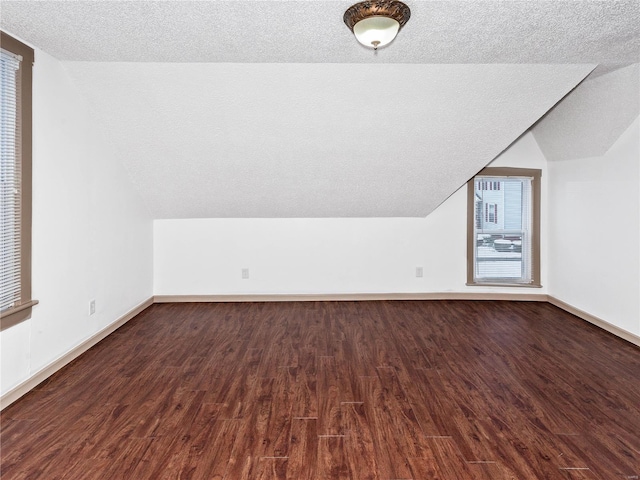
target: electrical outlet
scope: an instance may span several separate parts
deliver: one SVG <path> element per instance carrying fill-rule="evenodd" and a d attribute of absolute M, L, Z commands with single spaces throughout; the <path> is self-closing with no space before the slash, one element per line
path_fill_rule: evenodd
<path fill-rule="evenodd" d="M 423 276 L 423 267 L 416 267 L 415 274 L 416 277 L 418 278 L 422 278 Z"/>
<path fill-rule="evenodd" d="M 89 311 L 89 315 L 91 315 L 95 314 L 96 308 L 95 300 L 91 300 L 90 302 Z"/>
<path fill-rule="evenodd" d="M 241 278 L 244 279 L 249 279 L 249 269 L 247 268 L 242 268 L 241 273 Z"/>

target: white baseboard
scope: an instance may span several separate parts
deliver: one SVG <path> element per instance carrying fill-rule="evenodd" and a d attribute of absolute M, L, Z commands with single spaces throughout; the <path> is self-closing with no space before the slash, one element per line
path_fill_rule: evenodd
<path fill-rule="evenodd" d="M 114 322 L 90 337 L 69 351 L 47 365 L 35 373 L 26 380 L 16 386 L 0 397 L 0 410 L 4 409 L 34 388 L 39 384 L 106 337 L 154 303 L 152 296 L 119 318 Z"/>
<path fill-rule="evenodd" d="M 637 346 L 640 346 L 640 337 L 610 323 L 575 307 L 561 300 L 549 295 L 547 301 L 553 305 L 566 311 L 617 336 Z"/>
<path fill-rule="evenodd" d="M 500 300 L 523 301 L 547 301 L 547 294 L 508 293 L 446 292 L 439 292 L 435 293 L 364 293 L 342 294 L 258 294 L 202 295 L 154 295 L 154 303 L 209 302 L 277 302 L 302 301 L 370 301 L 393 300 Z"/>

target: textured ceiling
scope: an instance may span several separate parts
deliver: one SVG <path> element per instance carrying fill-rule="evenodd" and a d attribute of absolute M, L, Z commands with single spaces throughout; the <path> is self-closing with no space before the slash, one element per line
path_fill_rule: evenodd
<path fill-rule="evenodd" d="M 66 66 L 76 84 L 80 86 L 93 109 L 96 119 L 115 141 L 116 149 L 156 218 L 223 217 L 318 217 L 425 216 L 529 127 L 594 67 L 582 65 L 515 65 L 211 64 L 176 64 L 68 62 Z"/>
<path fill-rule="evenodd" d="M 538 123 L 532 130 L 537 141 L 546 158 L 551 161 L 595 157 L 604 155 L 638 116 L 640 112 L 640 64 L 634 64 L 600 76 L 590 75 L 581 86 L 568 95 L 545 116 L 544 120 Z"/>
<path fill-rule="evenodd" d="M 2 27 L 41 47 L 58 59 L 102 61 L 270 63 L 274 62 L 317 63 L 626 63 L 637 62 L 640 54 L 640 4 L 638 0 L 570 1 L 506 0 L 406 1 L 412 11 L 411 19 L 392 44 L 375 55 L 371 50 L 358 44 L 342 21 L 343 12 L 355 1 L 276 1 L 272 0 L 200 1 L 109 1 L 105 0 L 83 1 L 18 1 L 2 0 Z"/>
<path fill-rule="evenodd" d="M 31 1 L 2 1 L 1 27 L 61 60 L 86 99 L 96 123 L 107 130 L 116 152 L 156 218 L 225 217 L 254 217 L 425 216 L 530 127 L 594 68 L 601 74 L 640 60 L 640 1 L 505 0 L 408 1 L 413 17 L 392 44 L 376 53 L 358 44 L 341 19 L 352 1 L 183 1 Z"/>

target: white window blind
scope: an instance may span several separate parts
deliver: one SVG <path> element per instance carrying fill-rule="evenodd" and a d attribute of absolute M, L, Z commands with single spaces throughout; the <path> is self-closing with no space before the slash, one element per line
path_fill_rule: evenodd
<path fill-rule="evenodd" d="M 474 192 L 475 217 L 473 237 L 475 241 L 474 256 L 474 282 L 483 283 L 502 282 L 530 284 L 532 279 L 532 177 L 476 177 Z"/>
<path fill-rule="evenodd" d="M 20 117 L 19 113 L 20 57 L 4 50 L 0 50 L 0 151 L 1 155 L 0 164 L 0 225 L 1 229 L 0 244 L 0 312 L 9 309 L 21 301 L 21 253 L 20 249 L 21 241 L 21 158 Z"/>

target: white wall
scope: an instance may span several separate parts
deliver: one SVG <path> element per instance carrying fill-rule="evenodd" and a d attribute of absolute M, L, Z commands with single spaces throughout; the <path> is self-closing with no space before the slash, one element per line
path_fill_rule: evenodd
<path fill-rule="evenodd" d="M 84 103 L 60 62 L 40 50 L 36 50 L 33 90 L 33 297 L 41 302 L 33 308 L 32 319 L 0 332 L 1 358 L 1 390 L 3 394 L 117 319 L 152 295 L 152 221 L 121 165 L 114 158 L 104 135 L 91 120 Z M 89 301 L 96 299 L 96 313 L 89 317 Z"/>
<path fill-rule="evenodd" d="M 426 218 L 342 218 L 290 219 L 187 219 L 154 221 L 154 294 L 161 295 L 261 294 L 395 293 L 467 291 L 516 291 L 522 294 L 522 289 L 466 287 L 466 184 Z M 529 168 L 544 168 L 545 160 L 531 134 L 527 134 L 493 162 L 493 166 L 517 166 Z M 250 279 L 241 279 L 241 268 L 249 268 Z M 416 279 L 415 268 L 423 267 L 425 276 Z M 545 288 L 532 290 L 532 293 L 546 293 Z M 543 210 L 547 201 L 543 197 Z M 546 258 L 543 250 L 543 265 Z"/>
<path fill-rule="evenodd" d="M 640 64 L 633 64 L 601 75 L 590 77 L 561 102 L 532 130 L 548 161 L 549 208 L 548 212 L 549 272 L 549 293 L 558 299 L 635 335 L 640 335 L 640 125 Z"/>
<path fill-rule="evenodd" d="M 551 294 L 559 299 L 636 335 L 640 334 L 640 121 L 637 117 L 604 155 L 572 160 L 550 161 L 548 166 L 550 198 L 549 223 L 549 289 Z"/>

